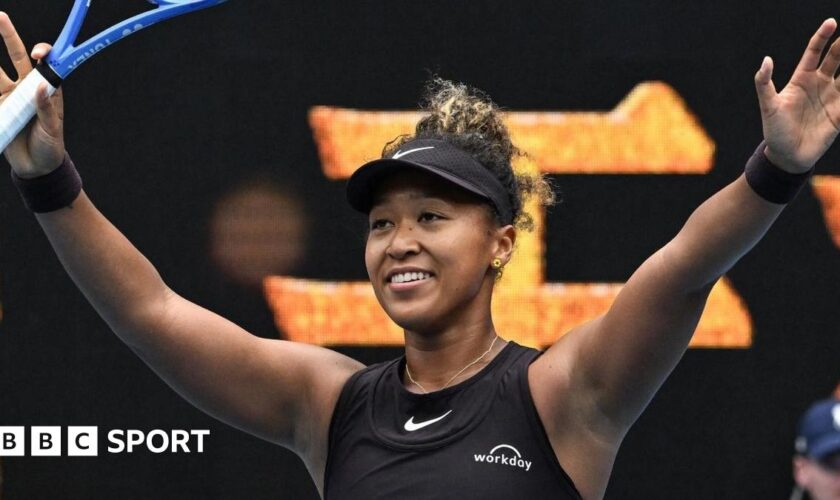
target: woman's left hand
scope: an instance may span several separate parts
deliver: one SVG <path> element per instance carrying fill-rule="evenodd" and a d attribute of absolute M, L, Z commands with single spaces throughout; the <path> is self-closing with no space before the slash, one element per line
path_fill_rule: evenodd
<path fill-rule="evenodd" d="M 834 18 L 824 21 L 811 39 L 791 79 L 781 92 L 777 92 L 772 80 L 773 60 L 766 56 L 755 76 L 755 82 L 761 111 L 767 158 L 775 165 L 791 173 L 801 173 L 809 170 L 831 145 L 840 131 L 840 79 L 834 78 L 840 64 L 840 38 L 833 43 L 824 59 L 820 61 L 822 53 L 838 24 Z"/>

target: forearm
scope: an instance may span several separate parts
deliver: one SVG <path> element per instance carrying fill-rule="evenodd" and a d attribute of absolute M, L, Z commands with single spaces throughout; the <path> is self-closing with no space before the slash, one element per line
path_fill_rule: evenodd
<path fill-rule="evenodd" d="M 82 292 L 101 316 L 125 342 L 132 344 L 134 332 L 144 329 L 144 322 L 150 320 L 156 305 L 162 303 L 167 288 L 157 271 L 145 257 L 101 214 L 82 191 L 72 205 L 53 212 L 36 214 L 38 220 L 65 269 Z"/>
<path fill-rule="evenodd" d="M 727 271 L 760 240 L 786 205 L 768 202 L 756 193 L 742 174 L 739 178 L 708 199 L 694 211 L 676 237 L 664 248 L 665 258 L 671 265 L 678 277 L 676 285 L 684 291 L 694 291 L 714 282 Z"/>

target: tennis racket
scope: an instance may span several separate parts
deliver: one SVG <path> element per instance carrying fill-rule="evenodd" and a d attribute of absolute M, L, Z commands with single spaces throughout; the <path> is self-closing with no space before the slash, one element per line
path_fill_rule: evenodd
<path fill-rule="evenodd" d="M 67 76 L 82 64 L 101 51 L 120 40 L 144 28 L 173 17 L 220 4 L 227 0 L 147 0 L 158 7 L 133 16 L 106 29 L 77 46 L 73 45 L 93 0 L 76 0 L 62 31 L 46 59 L 46 64 L 40 64 L 21 81 L 14 90 L 0 105 L 0 153 L 4 150 L 36 114 L 36 92 L 41 83 L 46 82 L 49 95 L 53 94 Z"/>

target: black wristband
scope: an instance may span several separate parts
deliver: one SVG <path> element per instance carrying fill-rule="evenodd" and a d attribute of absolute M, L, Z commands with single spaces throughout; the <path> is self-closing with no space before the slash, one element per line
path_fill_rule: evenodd
<path fill-rule="evenodd" d="M 790 173 L 772 164 L 764 153 L 766 144 L 763 140 L 758 148 L 748 161 L 745 168 L 745 174 L 747 182 L 756 193 L 767 201 L 778 204 L 785 204 L 791 201 L 798 193 L 814 172 L 814 168 L 799 174 Z"/>
<path fill-rule="evenodd" d="M 82 186 L 82 181 L 69 155 L 65 155 L 64 160 L 59 167 L 48 174 L 33 178 L 21 178 L 12 169 L 11 174 L 12 181 L 19 191 L 25 204 L 32 212 L 39 213 L 51 212 L 71 205 L 81 192 Z"/>

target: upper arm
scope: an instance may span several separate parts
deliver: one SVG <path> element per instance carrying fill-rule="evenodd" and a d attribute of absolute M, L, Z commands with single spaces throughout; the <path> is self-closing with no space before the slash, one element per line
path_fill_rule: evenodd
<path fill-rule="evenodd" d="M 237 428 L 303 453 L 302 446 L 312 446 L 311 438 L 324 439 L 334 405 L 344 383 L 351 374 L 363 366 L 359 363 L 338 353 L 320 347 L 278 340 L 263 339 L 250 334 L 233 323 L 169 291 L 164 298 L 147 311 L 149 320 L 137 323 L 150 330 L 133 335 L 132 349 L 179 394 L 202 410 Z"/>
<path fill-rule="evenodd" d="M 564 385 L 566 390 L 556 392 L 549 397 L 567 400 L 568 406 L 586 416 L 589 422 L 614 435 L 622 435 L 635 421 L 682 356 L 695 330 L 714 282 L 695 290 L 685 289 L 683 275 L 690 271 L 686 259 L 687 253 L 680 246 L 683 242 L 677 238 L 647 259 L 635 272 L 621 290 L 609 310 L 601 316 L 574 329 L 545 353 L 546 363 L 565 368 L 562 373 L 546 371 L 545 378 Z"/>
<path fill-rule="evenodd" d="M 674 240 L 654 254 L 640 266 L 620 292 L 611 308 L 601 317 L 592 323 L 587 335 L 581 335 L 580 356 L 582 382 L 592 390 L 602 411 L 623 426 L 629 427 L 644 409 L 685 352 L 698 324 L 714 281 L 696 290 L 687 290 L 682 285 L 681 274 L 689 271 L 680 261 L 679 240 Z"/>
<path fill-rule="evenodd" d="M 702 204 L 694 211 L 676 237 L 645 261 L 626 283 L 607 313 L 577 330 L 564 345 L 569 346 L 570 360 L 577 367 L 571 374 L 570 381 L 591 397 L 597 414 L 603 414 L 619 428 L 626 428 L 633 423 L 684 353 L 700 319 L 708 296 L 717 280 L 759 241 L 785 206 L 768 202 L 756 194 L 742 175 Z M 566 356 L 564 348 L 555 350 L 555 355 Z"/>

